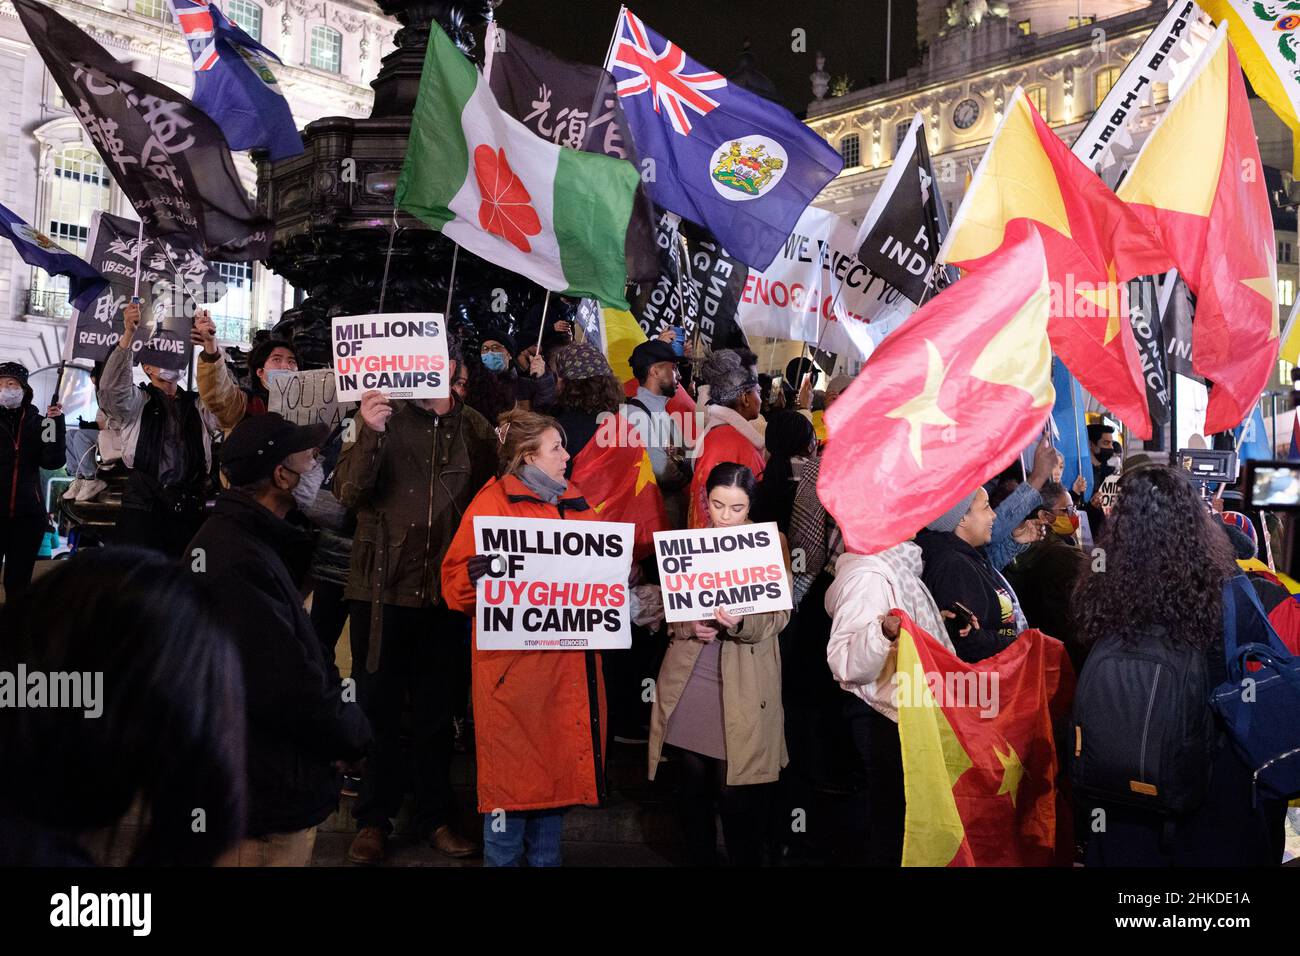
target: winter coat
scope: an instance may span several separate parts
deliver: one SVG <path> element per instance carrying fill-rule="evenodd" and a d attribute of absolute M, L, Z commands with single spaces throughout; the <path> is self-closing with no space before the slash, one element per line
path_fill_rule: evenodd
<path fill-rule="evenodd" d="M 269 409 L 266 394 L 250 393 L 237 385 L 224 355 L 219 351 L 213 358 L 205 350 L 200 352 L 195 365 L 196 380 L 200 397 L 226 435 L 248 414 L 264 414 Z"/>
<path fill-rule="evenodd" d="M 954 649 L 959 658 L 969 663 L 975 663 L 992 656 L 1011 644 L 1017 636 L 1014 615 L 1014 597 L 983 553 L 950 532 L 938 532 L 925 529 L 917 535 L 916 542 L 922 549 L 924 565 L 922 579 L 940 609 L 951 609 L 955 603 L 961 603 L 973 613 L 980 625 L 966 636 L 953 638 Z"/>
<path fill-rule="evenodd" d="M 749 467 L 757 480 L 762 478 L 765 462 L 764 440 L 753 424 L 731 408 L 718 405 L 705 405 L 705 428 L 693 449 L 697 454 L 692 463 L 694 470 L 690 489 L 688 523 L 691 528 L 705 527 L 708 521 L 706 489 L 709 472 L 717 465 L 726 462 L 733 462 Z"/>
<path fill-rule="evenodd" d="M 1079 576 L 1087 570 L 1090 560 L 1076 547 L 1049 529 L 1046 539 L 1033 544 L 1006 567 L 1005 575 L 1020 600 L 1029 625 L 1063 642 L 1077 674 L 1081 668 L 1086 655 L 1076 636 L 1076 622 L 1070 607 L 1070 597 Z"/>
<path fill-rule="evenodd" d="M 46 441 L 45 416 L 33 405 L 29 394 L 17 409 L 0 409 L 0 520 L 47 514 L 47 508 L 41 494 L 40 469 L 55 470 L 65 465 L 65 421 L 62 415 L 50 419 L 53 427 L 48 433 L 53 440 Z"/>
<path fill-rule="evenodd" d="M 937 605 L 920 578 L 923 570 L 921 549 L 914 542 L 906 541 L 875 555 L 844 553 L 837 561 L 834 580 L 825 597 L 826 609 L 833 619 L 826 654 L 831 673 L 842 688 L 860 698 L 880 713 L 897 723 L 897 641 L 890 641 L 883 633 L 880 618 L 896 607 L 906 612 L 915 623 L 951 651 L 953 647 Z"/>
<path fill-rule="evenodd" d="M 451 410 L 442 417 L 410 401 L 397 401 L 383 433 L 374 431 L 358 416 L 355 442 L 343 446 L 333 480 L 334 493 L 345 508 L 355 511 L 356 522 L 345 598 L 373 603 L 376 618 L 383 604 L 415 608 L 435 606 L 441 598 L 440 572 L 444 556 L 467 506 L 495 471 L 498 442 L 494 431 L 483 416 L 456 400 Z"/>
<path fill-rule="evenodd" d="M 553 650 L 530 651 L 480 650 L 475 636 L 472 658 L 472 703 L 475 719 L 479 812 L 526 811 L 581 805 L 598 806 L 605 800 L 606 703 L 600 656 L 597 652 Z M 507 475 L 484 486 L 466 510 L 442 566 L 442 594 L 449 608 L 474 617 L 477 593 L 467 571 L 468 559 L 477 553 L 473 517 L 483 515 L 592 521 L 600 520 L 571 482 L 557 504 L 545 503 L 515 475 Z"/>
<path fill-rule="evenodd" d="M 344 702 L 338 671 L 325 657 L 299 592 L 312 552 L 312 536 L 273 514 L 245 492 L 233 489 L 219 495 L 213 513 L 186 548 L 187 556 L 202 548 L 202 570 L 187 562 L 223 607 L 223 619 L 241 654 L 245 691 L 249 801 L 248 835 L 295 831 L 317 825 L 337 808 L 340 782 L 332 764 L 334 760 L 360 758 L 370 738 L 370 727 L 358 704 Z"/>

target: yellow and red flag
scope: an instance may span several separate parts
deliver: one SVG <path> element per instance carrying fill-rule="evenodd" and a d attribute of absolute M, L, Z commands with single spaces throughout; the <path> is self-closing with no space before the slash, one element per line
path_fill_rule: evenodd
<path fill-rule="evenodd" d="M 1012 229 L 1021 233 L 980 270 L 945 289 L 914 313 L 873 352 L 855 381 L 825 414 L 829 437 L 819 470 L 818 493 L 829 512 L 836 518 L 850 550 L 868 555 L 900 543 L 1014 460 L 1039 434 L 1054 402 L 1047 331 L 1050 296 L 1041 237 L 1022 223 Z"/>
<path fill-rule="evenodd" d="M 636 346 L 648 340 L 646 335 L 633 315 L 629 311 L 610 308 L 603 308 L 602 312 L 605 330 L 606 355 L 613 373 L 624 383 L 625 394 L 630 398 L 636 394 L 638 384 L 630 369 L 630 356 Z M 683 417 L 694 414 L 696 407 L 694 401 L 684 388 L 679 385 L 676 394 L 668 400 L 666 411 Z"/>
<path fill-rule="evenodd" d="M 665 507 L 643 439 L 635 427 L 630 426 L 621 408 L 618 414 L 607 417 L 573 461 L 572 479 L 600 520 L 635 523 L 633 558 L 638 561 L 653 553 L 653 532 L 668 530 Z"/>
<path fill-rule="evenodd" d="M 985 153 L 939 253 L 939 260 L 976 272 L 987 267 L 1006 240 L 1011 225 L 1026 222 L 1042 236 L 1052 292 L 1051 320 L 1048 331 L 1053 349 L 1084 387 L 1141 438 L 1150 438 L 1151 424 L 1140 358 L 1130 324 L 1125 283 L 1135 276 L 1166 272 L 1172 262 L 1149 230 L 1046 124 L 1019 87 L 1006 107 L 1006 114 Z"/>
<path fill-rule="evenodd" d="M 1074 674 L 1062 643 L 1035 630 L 1023 631 L 1015 642 L 995 656 L 973 665 L 961 661 L 897 608 L 890 612 L 902 619 L 897 662 L 899 728 L 906 806 L 902 864 L 906 866 L 1024 866 L 1069 865 L 1073 850 L 1066 803 L 1059 796 L 1056 784 L 1059 766 L 1053 734 L 1053 718 L 1065 716 L 1073 693 Z"/>
<path fill-rule="evenodd" d="M 1212 383 L 1206 415 L 1205 435 L 1232 429 L 1250 413 L 1276 366 L 1280 344 L 1277 304 L 1276 256 L 1271 209 L 1245 86 L 1236 55 L 1221 24 L 1188 80 L 1147 140 L 1117 193 L 1157 233 L 1197 300 L 1192 335 L 1192 368 Z"/>

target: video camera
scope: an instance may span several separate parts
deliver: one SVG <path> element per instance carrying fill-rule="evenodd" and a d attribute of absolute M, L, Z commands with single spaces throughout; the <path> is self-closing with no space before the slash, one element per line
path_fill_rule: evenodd
<path fill-rule="evenodd" d="M 1177 456 L 1178 463 L 1192 482 L 1200 485 L 1203 490 L 1210 484 L 1232 484 L 1237 480 L 1239 472 L 1237 453 L 1231 450 L 1191 448 L 1178 449 Z"/>

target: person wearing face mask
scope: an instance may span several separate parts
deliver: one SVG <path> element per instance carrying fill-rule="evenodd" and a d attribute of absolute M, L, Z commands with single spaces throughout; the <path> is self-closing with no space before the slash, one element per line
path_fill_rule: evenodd
<path fill-rule="evenodd" d="M 537 352 L 535 340 L 520 350 L 515 339 L 502 329 L 491 328 L 484 331 L 481 336 L 480 357 L 484 368 L 511 384 L 515 400 L 526 410 L 549 409 L 556 401 L 557 379 Z"/>
<path fill-rule="evenodd" d="M 1086 652 L 1077 639 L 1075 619 L 1070 608 L 1070 597 L 1079 578 L 1089 567 L 1089 558 L 1080 550 L 1077 535 L 1081 521 L 1069 491 L 1056 481 L 1048 481 L 1042 489 L 1043 504 L 1037 516 L 1046 528 L 1045 536 L 1017 556 L 1006 568 L 1005 575 L 1019 597 L 1029 625 L 1063 642 L 1077 673 L 1081 669 Z"/>
<path fill-rule="evenodd" d="M 0 560 L 3 564 L 3 578 L 6 600 L 13 598 L 29 585 L 42 541 L 49 526 L 40 480 L 40 468 L 51 470 L 63 466 L 65 457 L 65 425 L 61 406 L 52 402 L 43 417 L 34 406 L 27 367 L 17 362 L 2 362 L 0 366 Z"/>
<path fill-rule="evenodd" d="M 761 406 L 760 387 L 755 370 L 737 350 L 714 351 L 701 366 L 700 377 L 709 390 L 701 433 L 692 445 L 694 471 L 688 501 L 688 522 L 691 527 L 704 527 L 708 515 L 705 482 L 713 467 L 724 462 L 733 462 L 747 466 L 757 479 L 761 479 L 765 465 L 764 439 L 755 426 Z"/>
<path fill-rule="evenodd" d="M 533 651 L 479 650 L 476 640 L 473 651 L 473 707 L 476 723 L 478 809 L 484 816 L 484 866 L 493 866 L 560 866 L 564 812 L 571 806 L 600 806 L 606 798 L 605 761 L 607 710 L 600 652 L 591 651 Z M 489 570 L 492 557 L 478 554 L 473 519 L 480 515 L 589 521 L 600 520 L 575 484 L 564 478 L 569 457 L 560 423 L 548 416 L 517 410 L 505 415 L 499 428 L 498 475 L 478 493 L 465 512 L 442 567 L 442 591 L 450 607 L 471 616 L 475 614 L 477 581 Z"/>
<path fill-rule="evenodd" d="M 218 423 L 196 394 L 177 386 L 184 372 L 145 364 L 141 366 L 149 381 L 137 388 L 132 379 L 133 343 L 141 315 L 140 305 L 132 303 L 124 309 L 124 333 L 105 364 L 96 397 L 112 428 L 120 430 L 123 462 L 130 471 L 117 524 L 118 542 L 147 547 L 178 558 L 202 521 L 211 468 L 211 433 Z"/>
<path fill-rule="evenodd" d="M 674 623 L 669 626 L 671 640 L 657 678 L 648 755 L 649 779 L 654 780 L 665 746 L 671 746 L 683 773 L 680 810 L 691 865 L 708 866 L 716 862 L 715 812 L 721 816 L 728 863 L 753 867 L 763 863 L 766 808 L 770 788 L 788 762 L 784 725 L 781 655 L 777 638 L 791 616 L 788 610 L 735 616 L 719 606 L 707 620 Z M 753 473 L 744 465 L 728 462 L 713 467 L 706 479 L 708 527 L 727 528 L 748 524 L 756 487 Z"/>
<path fill-rule="evenodd" d="M 202 347 L 196 368 L 196 377 L 200 398 L 215 417 L 223 431 L 227 433 L 247 415 L 264 414 L 269 408 L 268 373 L 276 371 L 298 371 L 297 355 L 291 344 L 283 339 L 269 338 L 256 345 L 248 354 L 249 388 L 243 389 L 238 386 L 216 342 L 216 326 L 207 310 L 201 310 L 195 316 L 191 337 L 193 344 Z"/>
<path fill-rule="evenodd" d="M 497 439 L 486 419 L 454 395 L 441 399 L 391 400 L 377 390 L 363 393 L 352 440 L 343 446 L 333 478 L 334 494 L 357 517 L 345 596 L 350 602 L 351 653 L 359 698 L 376 734 L 354 813 L 359 830 L 347 854 L 352 863 L 374 865 L 385 859 L 388 838 L 412 779 L 415 803 L 408 830 L 446 855 L 459 858 L 476 855 L 476 844 L 452 828 L 456 808 L 451 776 L 456 708 L 465 695 L 470 676 L 462 642 L 467 629 L 465 620 L 445 599 L 441 579 L 443 558 L 466 508 L 495 471 Z M 403 713 L 408 694 L 411 702 L 410 757 L 403 745 Z M 454 382 L 463 360 L 455 343 L 449 343 L 449 380 Z"/>
<path fill-rule="evenodd" d="M 312 500 L 320 485 L 319 449 L 329 435 L 327 425 L 296 426 L 275 412 L 248 417 L 233 428 L 222 449 L 221 465 L 230 487 L 217 497 L 213 515 L 189 543 L 185 553 L 204 556 L 202 564 L 185 563 L 221 603 L 224 621 L 238 646 L 244 675 L 249 806 L 245 839 L 217 864 L 232 866 L 309 866 L 318 825 L 337 809 L 340 788 L 339 765 L 360 760 L 370 739 L 370 726 L 358 703 L 346 701 L 333 661 L 326 659 L 305 607 L 303 590 L 313 551 L 312 535 L 289 520 L 297 508 Z"/>

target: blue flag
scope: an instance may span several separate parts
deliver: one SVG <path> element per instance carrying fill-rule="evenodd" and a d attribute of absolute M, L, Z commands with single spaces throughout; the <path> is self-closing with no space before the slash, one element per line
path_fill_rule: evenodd
<path fill-rule="evenodd" d="M 75 309 L 84 309 L 90 306 L 109 285 L 109 280 L 83 259 L 61 247 L 47 236 L 36 230 L 5 206 L 0 205 L 0 235 L 12 242 L 18 254 L 27 264 L 40 268 L 52 275 L 67 276 L 69 284 L 69 302 Z"/>
<path fill-rule="evenodd" d="M 654 163 L 645 183 L 655 203 L 710 230 L 729 254 L 757 271 L 768 267 L 784 245 L 806 207 L 843 167 L 842 157 L 833 148 L 786 109 L 744 89 L 688 57 L 683 50 L 646 27 L 630 10 L 624 9 L 608 64 L 645 170 L 647 159 Z"/>
<path fill-rule="evenodd" d="M 1094 491 L 1092 462 L 1089 448 L 1085 414 L 1086 402 L 1082 387 L 1058 357 L 1052 358 L 1052 381 L 1056 396 L 1052 414 L 1058 434 L 1057 448 L 1064 458 L 1065 465 L 1061 481 L 1068 490 L 1081 473 L 1087 484 L 1082 500 L 1089 501 Z"/>
<path fill-rule="evenodd" d="M 1260 405 L 1257 403 L 1249 417 L 1234 429 L 1234 434 L 1237 444 L 1238 461 L 1242 464 L 1251 460 L 1273 460 L 1274 456 L 1268 437 Z"/>
<path fill-rule="evenodd" d="M 272 161 L 302 154 L 304 148 L 289 106 L 265 58 L 280 62 L 279 58 L 223 15 L 217 7 L 206 0 L 170 0 L 174 14 L 190 48 L 195 72 L 195 85 L 191 100 L 216 122 L 232 150 L 267 149 Z"/>

